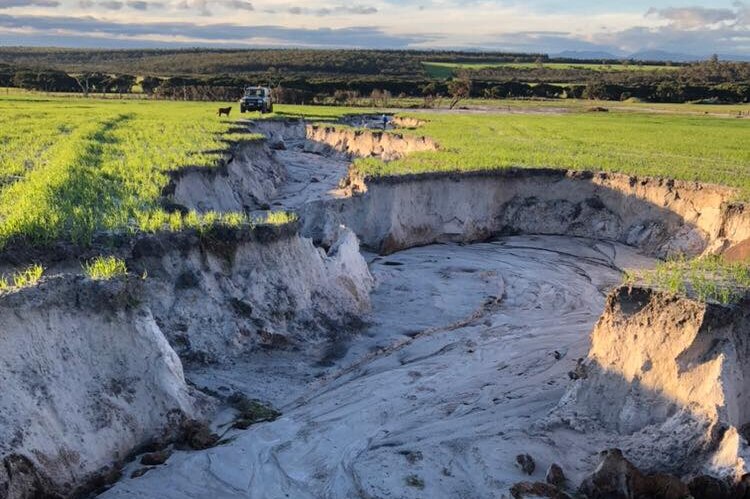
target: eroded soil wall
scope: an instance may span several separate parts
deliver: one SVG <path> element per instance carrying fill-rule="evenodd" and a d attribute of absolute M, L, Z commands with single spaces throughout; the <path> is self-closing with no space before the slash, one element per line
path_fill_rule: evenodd
<path fill-rule="evenodd" d="M 321 153 L 325 151 L 325 147 L 329 147 L 337 151 L 362 157 L 377 156 L 387 161 L 397 159 L 412 153 L 422 151 L 433 151 L 438 149 L 438 145 L 431 139 L 427 137 L 420 137 L 396 133 L 349 129 L 320 125 L 306 125 L 306 137 L 313 144 L 319 144 Z"/>
<path fill-rule="evenodd" d="M 577 173 L 560 170 L 512 170 L 461 174 L 441 174 L 361 179 L 352 174 L 349 184 L 354 194 L 350 198 L 312 203 L 303 210 L 304 233 L 324 242 L 331 227 L 343 224 L 355 230 L 364 245 L 385 254 L 414 246 L 447 241 L 472 242 L 503 234 L 530 234 L 565 235 L 614 240 L 638 247 L 650 254 L 661 257 L 679 253 L 694 255 L 723 249 L 750 236 L 750 212 L 732 208 L 727 202 L 735 195 L 731 189 L 695 183 L 631 177 L 626 175 Z"/>
<path fill-rule="evenodd" d="M 471 242 L 502 234 L 569 235 L 613 240 L 638 247 L 652 255 L 662 257 L 675 254 L 697 255 L 706 252 L 722 252 L 750 237 L 750 212 L 742 203 L 732 203 L 737 191 L 721 186 L 613 173 L 596 173 L 537 168 L 455 173 L 442 173 L 364 178 L 353 169 L 344 183 L 351 198 L 310 204 L 304 208 L 305 233 L 325 242 L 328 228 L 343 224 L 353 229 L 367 247 L 386 253 L 435 242 L 452 241 Z M 430 139 L 416 136 L 308 125 L 305 131 L 309 142 L 341 152 L 360 157 L 376 156 L 388 160 L 416 151 L 437 150 L 439 145 Z M 419 126 L 418 120 L 396 119 L 396 125 Z"/>
<path fill-rule="evenodd" d="M 233 147 L 219 166 L 181 169 L 173 174 L 171 182 L 164 190 L 165 198 L 172 209 L 193 210 L 200 212 L 214 211 L 223 212 L 241 212 L 267 208 L 277 189 L 285 177 L 285 168 L 275 160 L 264 143 L 260 141 L 254 141 Z"/>
<path fill-rule="evenodd" d="M 353 233 L 343 230 L 327 254 L 299 235 L 294 225 L 207 233 L 161 234 L 139 238 L 126 255 L 129 277 L 97 282 L 79 275 L 45 278 L 39 286 L 8 292 L 0 296 L 0 378 L 6 383 L 0 402 L 0 460 L 25 465 L 5 467 L 12 472 L 0 473 L 0 496 L 10 499 L 26 497 L 31 493 L 67 495 L 109 468 L 114 470 L 131 450 L 149 441 L 169 441 L 183 419 L 208 417 L 216 399 L 189 388 L 183 375 L 183 362 L 200 364 L 228 362 L 258 348 L 310 348 L 353 330 L 369 307 L 370 276 Z"/>
<path fill-rule="evenodd" d="M 167 341 L 149 307 L 140 302 L 141 284 L 138 280 L 99 282 L 77 277 L 62 277 L 47 280 L 38 286 L 3 296 L 0 300 L 0 378 L 4 381 L 0 401 L 0 460 L 5 461 L 5 473 L 0 473 L 0 497 L 43 497 L 52 493 L 68 494 L 96 474 L 122 460 L 135 447 L 151 440 L 166 440 L 185 417 L 200 417 L 208 403 L 187 386 L 179 359 Z M 9 465 L 24 461 L 24 467 Z"/>
<path fill-rule="evenodd" d="M 705 473 L 739 479 L 745 472 L 744 456 L 748 454 L 745 431 L 750 419 L 750 343 L 745 336 L 750 326 L 750 308 L 746 300 L 732 306 L 710 304 L 648 289 L 621 287 L 610 294 L 603 314 L 592 332 L 590 349 L 584 364 L 577 370 L 579 378 L 568 390 L 554 414 L 577 430 L 593 435 L 597 431 L 606 431 L 619 436 L 620 444 L 640 467 L 652 471 L 670 471 L 681 476 Z"/>
<path fill-rule="evenodd" d="M 149 277 L 146 281 L 144 296 L 182 358 L 205 362 L 215 362 L 263 346 L 274 347 L 295 346 L 302 348 L 352 329 L 369 309 L 369 293 L 372 281 L 355 236 L 342 228 L 327 253 L 313 245 L 311 240 L 300 237 L 294 225 L 278 227 L 261 227 L 245 233 L 226 231 L 206 236 L 180 235 L 170 238 L 150 238 L 135 246 L 130 266 L 134 269 L 146 268 Z"/>
<path fill-rule="evenodd" d="M 356 331 L 368 309 L 373 282 L 354 233 L 368 247 L 385 254 L 437 242 L 474 242 L 505 234 L 565 235 L 623 242 L 656 256 L 720 251 L 750 237 L 750 213 L 741 205 L 730 205 L 734 192 L 721 187 L 611 174 L 593 174 L 541 169 L 361 179 L 353 171 L 337 196 L 314 189 L 315 198 L 289 197 L 301 214 L 301 232 L 324 244 L 318 248 L 293 226 L 144 236 L 112 250 L 127 261 L 130 279 L 99 283 L 80 277 L 49 278 L 36 288 L 0 294 L 0 377 L 13 387 L 0 406 L 0 456 L 6 463 L 0 474 L 0 490 L 10 497 L 23 497 L 28 490 L 67 493 L 144 441 L 163 436 L 171 430 L 172 417 L 202 417 L 213 399 L 188 388 L 181 365 L 227 365 L 258 349 L 301 351 Z M 747 317 L 726 316 L 722 310 L 649 296 L 638 311 L 627 301 L 611 301 L 594 334 L 590 376 L 571 390 L 560 410 L 562 420 L 576 427 L 594 420 L 642 449 L 637 464 L 658 467 L 677 455 L 678 465 L 709 462 L 718 454 L 716 469 L 724 473 L 738 472 L 738 430 L 748 419 L 742 398 L 748 353 L 740 332 Z M 165 204 L 176 210 L 251 212 L 271 204 L 287 173 L 277 156 L 265 143 L 246 145 L 220 168 L 186 170 L 165 190 Z M 541 269 L 505 283 L 501 274 L 450 266 L 439 271 L 440 280 L 457 273 L 476 275 L 485 293 L 481 314 L 502 313 L 497 325 L 497 356 L 508 350 L 503 306 L 517 306 L 519 327 L 527 325 L 530 309 L 540 314 L 538 330 L 547 331 L 569 296 L 576 308 L 597 303 L 599 287 L 582 280 L 592 298 L 581 304 L 581 292 L 553 292 L 538 284 Z M 289 142 L 306 154 L 321 154 L 320 167 L 331 152 L 394 159 L 415 151 L 434 150 L 438 145 L 426 138 L 270 122 L 256 124 L 280 151 Z M 373 435 L 383 426 L 382 398 L 372 398 L 372 386 L 342 386 L 350 398 L 358 395 L 372 420 Z M 290 434 L 294 446 L 305 442 L 296 436 L 331 422 L 328 416 L 343 407 L 333 391 L 323 419 Z M 602 389 L 618 395 L 616 402 L 602 407 L 591 401 Z M 428 395 L 424 421 L 415 420 L 414 428 L 433 421 L 436 396 Z M 466 310 L 477 341 L 488 339 L 474 312 Z M 595 245 L 582 261 L 624 251 Z M 561 360 L 545 351 L 527 362 L 534 367 Z M 455 372 L 456 394 L 472 394 L 477 387 L 462 388 L 465 375 Z M 480 386 L 499 371 L 496 361 L 489 358 Z M 574 348 L 581 339 L 577 317 L 568 328 Z M 598 364 L 617 369 L 622 382 L 614 385 L 609 372 L 597 371 Z M 380 387 L 408 387 L 398 373 Z M 613 274 L 619 270 L 608 256 L 597 264 Z M 532 345 L 517 351 L 530 352 L 539 346 L 533 335 L 518 336 Z M 560 266 L 581 278 L 572 268 L 582 263 L 562 259 Z M 338 419 L 325 442 L 339 441 Z M 522 417 L 516 435 L 526 435 L 528 418 Z M 250 454 L 229 450 L 232 464 Z M 515 373 L 498 394 L 515 389 Z M 270 479 L 270 486 L 288 486 L 285 479 Z M 485 422 L 497 437 L 495 416 Z M 677 447 L 698 441 L 686 455 Z M 554 393 L 544 399 L 544 407 L 555 405 Z M 464 347 L 449 351 L 460 362 Z M 408 313 L 416 317 L 426 309 L 419 306 Z M 672 342 L 675 348 L 658 348 L 659 342 Z M 565 277 L 559 287 L 567 289 L 572 279 Z M 548 350 L 567 350 L 550 341 Z M 550 304 L 550 311 L 526 302 Z M 406 390 L 397 400 L 412 400 Z M 624 331 L 641 340 L 617 336 Z M 412 406 L 395 414 L 413 414 Z M 329 469 L 342 470 L 338 460 Z M 499 460 L 493 470 L 508 464 Z M 473 354 L 476 345 L 464 345 Z"/>

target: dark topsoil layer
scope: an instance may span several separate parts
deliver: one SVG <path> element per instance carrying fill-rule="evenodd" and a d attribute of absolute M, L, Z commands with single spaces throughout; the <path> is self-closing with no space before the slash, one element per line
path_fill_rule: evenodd
<path fill-rule="evenodd" d="M 122 232 L 101 233 L 96 235 L 89 244 L 80 244 L 68 241 L 57 241 L 43 246 L 27 240 L 17 240 L 6 245 L 0 252 L 0 266 L 15 267 L 36 263 L 46 266 L 68 262 L 81 262 L 102 255 L 112 255 L 126 260 L 136 260 L 147 257 L 160 257 L 176 250 L 186 253 L 195 248 L 200 248 L 207 252 L 230 258 L 239 244 L 248 242 L 269 243 L 294 237 L 298 234 L 299 225 L 296 221 L 282 225 L 261 224 L 252 226 L 233 227 L 218 225 L 202 231 L 191 229 L 175 232 L 165 231 L 154 233 L 139 233 L 133 234 Z"/>

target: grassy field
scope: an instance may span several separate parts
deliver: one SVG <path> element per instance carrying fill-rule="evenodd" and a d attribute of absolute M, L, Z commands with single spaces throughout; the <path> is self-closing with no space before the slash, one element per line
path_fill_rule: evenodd
<path fill-rule="evenodd" d="M 709 104 L 687 103 L 682 104 L 666 103 L 656 103 L 631 99 L 624 101 L 611 101 L 576 99 L 497 99 L 472 98 L 459 101 L 458 108 L 459 112 L 465 110 L 487 112 L 584 112 L 593 107 L 604 107 L 610 110 L 619 112 L 710 115 L 735 118 L 741 113 L 745 116 L 750 116 L 750 104 Z M 318 113 L 320 119 L 332 118 L 345 113 L 371 113 L 380 111 L 372 107 L 372 98 L 362 97 L 350 103 L 350 107 L 344 108 L 333 107 L 333 100 L 325 106 L 279 106 L 278 113 L 288 113 L 292 115 L 303 116 L 310 113 Z M 401 97 L 389 99 L 387 105 L 391 111 L 409 109 L 417 112 L 424 109 L 424 99 L 415 97 Z M 448 96 L 432 101 L 429 111 L 448 111 L 451 100 Z"/>
<path fill-rule="evenodd" d="M 84 243 L 98 230 L 156 228 L 154 221 L 166 217 L 158 206 L 162 187 L 168 183 L 167 172 L 189 166 L 213 166 L 227 146 L 226 140 L 249 139 L 254 137 L 232 133 L 232 121 L 217 119 L 214 104 L 76 99 L 8 94 L 0 95 L 0 246 L 19 236 L 41 244 L 61 237 Z M 201 220 L 192 220 L 193 226 Z"/>
<path fill-rule="evenodd" d="M 508 109 L 512 114 L 405 111 L 400 113 L 425 121 L 425 126 L 404 133 L 433 137 L 441 147 L 440 151 L 416 153 L 397 161 L 386 163 L 372 158 L 356 160 L 357 168 L 364 173 L 377 176 L 444 171 L 465 171 L 519 167 L 543 167 L 614 171 L 628 174 L 658 176 L 726 185 L 738 188 L 742 199 L 750 201 L 750 119 L 737 119 L 737 114 L 750 115 L 750 105 L 719 105 L 620 103 L 581 100 L 545 101 L 480 101 L 484 108 Z M 363 112 L 363 109 L 304 106 L 277 106 L 279 114 L 306 117 L 311 120 L 334 118 L 348 113 Z M 610 106 L 610 113 L 592 113 L 586 111 L 596 105 Z"/>
<path fill-rule="evenodd" d="M 0 247 L 19 237 L 40 245 L 60 238 L 86 243 L 96 231 L 178 230 L 189 227 L 201 229 L 216 223 L 235 225 L 254 222 L 244 214 L 169 214 L 160 209 L 161 189 L 168 183 L 170 171 L 192 166 L 214 166 L 232 141 L 258 139 L 237 129 L 233 119 L 220 119 L 214 115 L 218 103 L 203 103 L 75 98 L 0 91 Z M 513 114 L 488 112 L 467 114 L 435 112 L 406 112 L 427 122 L 423 128 L 405 132 L 433 137 L 441 146 L 441 151 L 416 154 L 388 164 L 373 159 L 357 160 L 357 167 L 366 173 L 379 175 L 452 170 L 457 171 L 504 168 L 511 166 L 607 170 L 714 182 L 739 187 L 744 199 L 750 199 L 750 121 L 699 115 L 689 106 L 648 113 L 636 105 L 612 113 L 585 113 L 591 102 L 566 102 L 564 113 L 516 113 L 525 109 L 549 111 L 549 103 L 507 101 L 494 104 L 512 108 Z M 302 116 L 312 120 L 329 120 L 364 109 L 277 105 L 277 116 Z M 281 223 L 292 220 L 285 214 L 274 214 L 268 222 Z"/>
<path fill-rule="evenodd" d="M 750 120 L 671 114 L 570 112 L 565 114 L 465 114 L 405 113 L 427 122 L 424 126 L 409 133 L 431 136 L 441 147 L 440 151 L 416 153 L 390 164 L 374 159 L 357 160 L 357 166 L 364 174 L 381 175 L 444 171 L 463 171 L 512 167 L 546 167 L 616 171 L 631 174 L 660 176 L 722 184 L 740 188 L 743 199 L 750 199 Z"/>
<path fill-rule="evenodd" d="M 672 66 L 644 65 L 630 64 L 595 64 L 573 63 L 546 63 L 538 64 L 533 62 L 525 63 L 500 62 L 496 63 L 463 63 L 441 62 L 431 62 L 427 61 L 422 63 L 426 71 L 431 77 L 444 79 L 452 77 L 457 71 L 464 70 L 478 70 L 496 68 L 525 69 L 534 69 L 541 68 L 546 69 L 565 70 L 576 69 L 603 72 L 610 72 L 674 70 L 679 68 Z"/>
<path fill-rule="evenodd" d="M 616 112 L 649 113 L 690 115 L 704 115 L 709 114 L 714 116 L 736 118 L 739 114 L 750 116 L 750 104 L 734 104 L 658 103 L 634 100 L 622 101 L 611 101 L 576 99 L 468 99 L 460 102 L 460 106 L 472 109 L 483 110 L 518 111 L 522 112 L 537 111 L 544 111 L 585 112 L 594 107 L 603 107 Z M 447 107 L 448 99 L 445 99 Z"/>

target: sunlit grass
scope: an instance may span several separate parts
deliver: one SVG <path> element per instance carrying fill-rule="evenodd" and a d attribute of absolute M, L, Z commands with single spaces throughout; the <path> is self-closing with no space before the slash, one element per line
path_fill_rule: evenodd
<path fill-rule="evenodd" d="M 274 212 L 269 212 L 263 222 L 267 224 L 274 225 L 283 225 L 295 222 L 298 220 L 298 216 L 294 213 L 283 211 L 272 211 Z"/>
<path fill-rule="evenodd" d="M 210 167 L 215 165 L 232 140 L 256 140 L 260 137 L 237 131 L 232 120 L 220 119 L 214 115 L 217 104 L 127 100 L 123 101 L 51 97 L 0 95 L 0 247 L 19 237 L 40 245 L 60 238 L 86 243 L 96 231 L 136 229 L 145 214 L 158 210 L 162 187 L 168 183 L 170 171 L 193 166 Z"/>
<path fill-rule="evenodd" d="M 440 151 L 418 152 L 388 163 L 372 158 L 358 160 L 355 165 L 362 173 L 375 176 L 448 171 L 471 171 L 514 167 L 531 168 L 537 167 L 620 172 L 628 174 L 655 176 L 722 184 L 740 189 L 742 198 L 750 199 L 750 120 L 725 119 L 700 116 L 628 113 L 513 114 L 507 115 L 481 114 L 407 113 L 425 122 L 424 126 L 414 130 L 404 130 L 399 133 L 430 136 L 440 145 Z"/>
<path fill-rule="evenodd" d="M 237 226 L 259 222 L 240 213 L 228 214 L 165 213 L 160 206 L 161 190 L 169 181 L 169 172 L 188 167 L 210 167 L 215 165 L 231 144 L 259 140 L 262 136 L 245 132 L 234 121 L 240 114 L 222 120 L 215 115 L 219 103 L 206 103 L 103 99 L 48 95 L 15 91 L 0 94 L 0 248 L 17 238 L 42 245 L 62 238 L 86 245 L 97 231 L 155 231 L 194 229 L 202 231 L 214 224 Z M 335 119 L 355 110 L 342 108 L 287 106 L 278 116 L 293 116 L 312 112 L 321 119 Z M 279 222 L 284 222 L 282 217 L 274 215 Z"/>
<path fill-rule="evenodd" d="M 139 230 L 149 233 L 168 231 L 174 232 L 191 229 L 202 232 L 218 225 L 238 228 L 244 225 L 253 226 L 256 222 L 255 218 L 245 214 L 232 212 L 226 213 L 213 212 L 213 211 L 202 213 L 191 211 L 185 214 L 178 212 L 169 213 L 159 209 L 140 213 L 137 220 Z"/>
<path fill-rule="evenodd" d="M 708 256 L 691 260 L 679 258 L 660 263 L 652 270 L 629 271 L 625 274 L 624 283 L 629 285 L 642 284 L 652 288 L 663 290 L 675 294 L 689 296 L 699 300 L 725 304 L 730 304 L 745 296 L 750 289 L 750 263 L 736 262 L 728 262 L 719 256 Z"/>
<path fill-rule="evenodd" d="M 0 276 L 0 291 L 7 290 L 13 288 L 20 288 L 32 286 L 37 284 L 41 278 L 44 272 L 44 268 L 40 265 L 34 264 L 9 276 Z"/>
<path fill-rule="evenodd" d="M 180 168 L 214 166 L 231 143 L 261 139 L 258 135 L 244 133 L 234 120 L 215 117 L 218 103 L 204 103 L 62 97 L 11 91 L 0 95 L 0 248 L 17 238 L 41 245 L 61 238 L 86 244 L 97 231 L 204 230 L 212 224 L 237 225 L 259 223 L 243 214 L 166 213 L 161 207 L 161 190 L 169 182 L 169 172 Z M 408 113 L 425 121 L 423 128 L 402 132 L 433 137 L 441 146 L 440 151 L 417 153 L 387 164 L 376 159 L 358 160 L 355 166 L 368 175 L 387 175 L 440 171 L 463 171 L 517 167 L 547 167 L 602 170 L 720 183 L 740 188 L 742 197 L 750 200 L 750 121 L 674 114 L 646 114 L 642 112 L 595 114 L 578 112 L 586 103 L 577 103 L 564 114 L 490 114 Z M 362 112 L 363 108 L 277 105 L 274 117 L 304 117 L 311 121 L 327 121 Z M 283 216 L 274 215 L 269 219 L 289 223 Z"/>
<path fill-rule="evenodd" d="M 251 229 L 258 225 L 264 224 L 277 225 L 283 225 L 297 221 L 297 215 L 291 212 L 279 211 L 270 212 L 266 215 L 253 216 L 244 213 L 232 212 L 216 212 L 212 211 L 203 213 L 193 211 L 183 214 L 178 212 L 168 213 L 162 210 L 154 210 L 139 214 L 138 227 L 142 232 L 151 233 L 166 231 L 176 232 L 186 230 L 195 230 L 199 232 L 205 232 L 219 226 L 234 228 L 246 227 Z"/>
<path fill-rule="evenodd" d="M 563 100 L 538 102 L 510 101 L 481 101 L 496 106 L 506 105 L 515 111 L 543 109 L 565 105 L 566 113 L 463 114 L 440 112 L 403 112 L 426 123 L 415 130 L 399 130 L 398 133 L 432 137 L 441 147 L 439 151 L 413 153 L 399 160 L 387 163 L 375 158 L 358 159 L 355 165 L 363 174 L 376 176 L 447 171 L 472 171 L 515 167 L 613 171 L 636 175 L 656 176 L 721 184 L 738 188 L 740 198 L 750 199 L 750 120 L 699 115 L 697 112 L 750 113 L 750 106 L 716 106 L 607 103 Z M 357 112 L 358 108 L 335 108 L 308 106 L 277 106 L 283 115 L 305 116 L 311 122 L 328 120 Z M 588 108 L 598 104 L 618 106 L 618 110 L 610 113 L 587 113 Z"/>
<path fill-rule="evenodd" d="M 128 272 L 125 261 L 119 258 L 112 256 L 99 256 L 83 264 L 82 266 L 85 273 L 89 278 L 96 280 L 108 280 L 113 278 L 126 276 Z"/>

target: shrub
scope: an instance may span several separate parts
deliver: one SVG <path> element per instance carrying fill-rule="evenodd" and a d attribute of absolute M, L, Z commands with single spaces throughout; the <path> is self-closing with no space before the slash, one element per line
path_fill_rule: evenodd
<path fill-rule="evenodd" d="M 472 81 L 466 78 L 452 79 L 448 84 L 448 92 L 451 97 L 450 109 L 454 109 L 460 101 L 470 97 L 472 88 Z"/>
<path fill-rule="evenodd" d="M 587 83 L 583 91 L 582 96 L 584 99 L 597 100 L 603 100 L 607 99 L 608 95 L 606 86 L 604 82 L 599 80 L 592 80 Z"/>

